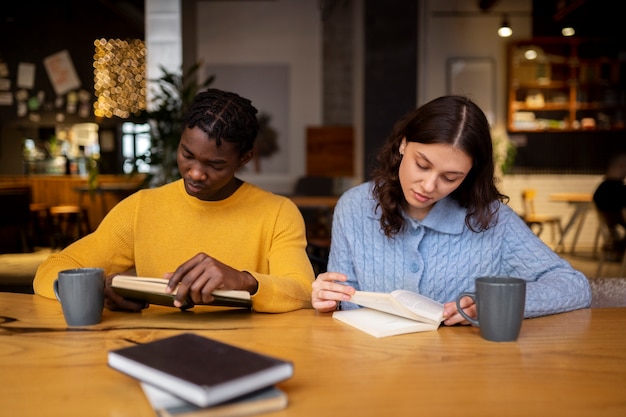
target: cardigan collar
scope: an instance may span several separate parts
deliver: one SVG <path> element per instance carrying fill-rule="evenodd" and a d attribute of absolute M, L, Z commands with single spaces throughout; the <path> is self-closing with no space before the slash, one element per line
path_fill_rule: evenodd
<path fill-rule="evenodd" d="M 459 205 L 458 202 L 449 196 L 436 202 L 431 210 L 423 220 L 415 220 L 404 213 L 404 217 L 412 230 L 421 227 L 426 227 L 442 233 L 453 234 L 458 234 L 462 233 L 465 227 L 465 221 L 467 210 Z"/>

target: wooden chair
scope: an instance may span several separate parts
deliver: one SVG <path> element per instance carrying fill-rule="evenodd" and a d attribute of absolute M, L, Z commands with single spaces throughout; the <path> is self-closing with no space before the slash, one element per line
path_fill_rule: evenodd
<path fill-rule="evenodd" d="M 52 244 L 52 220 L 50 214 L 50 205 L 46 203 L 31 203 L 29 207 L 31 215 L 30 240 L 31 240 L 33 247 L 50 247 Z"/>
<path fill-rule="evenodd" d="M 537 193 L 535 189 L 530 188 L 522 189 L 522 198 L 524 210 L 520 216 L 536 235 L 539 237 L 543 231 L 545 223 L 550 226 L 552 241 L 555 246 L 559 240 L 562 233 L 561 219 L 560 216 L 554 215 L 538 214 L 535 209 L 535 201 Z"/>
<path fill-rule="evenodd" d="M 50 207 L 49 212 L 52 223 L 52 243 L 51 245 L 53 249 L 61 249 L 89 233 L 90 231 L 87 209 L 77 205 L 58 205 Z"/>
<path fill-rule="evenodd" d="M 606 262 L 621 262 L 620 274 L 617 276 L 622 277 L 626 276 L 626 248 L 619 248 L 615 241 L 624 241 L 616 227 L 611 227 L 604 213 L 600 211 L 597 208 L 595 209 L 598 220 L 598 229 L 599 239 L 594 244 L 595 249 L 598 253 L 598 265 L 596 273 L 597 278 L 601 277 Z"/>
<path fill-rule="evenodd" d="M 0 253 L 30 252 L 31 248 L 28 238 L 28 231 L 30 224 L 30 214 L 29 205 L 31 202 L 32 191 L 30 185 L 14 185 L 0 188 L 0 237 Z"/>
<path fill-rule="evenodd" d="M 315 273 L 317 275 L 326 271 L 330 246 L 330 240 L 332 217 L 332 211 L 319 207 L 304 208 L 300 206 L 300 210 L 305 222 L 307 239 L 307 252 Z M 306 176 L 298 179 L 295 185 L 293 194 L 296 196 L 330 196 L 334 195 L 334 180 L 332 177 L 320 176 Z"/>

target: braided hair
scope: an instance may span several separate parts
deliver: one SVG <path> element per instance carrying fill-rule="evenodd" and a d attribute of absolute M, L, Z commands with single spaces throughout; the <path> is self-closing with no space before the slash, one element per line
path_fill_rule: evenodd
<path fill-rule="evenodd" d="M 233 143 L 239 150 L 240 157 L 253 149 L 259 128 L 258 122 L 256 117 L 257 109 L 252 105 L 251 101 L 234 93 L 215 89 L 208 90 L 198 93 L 189 107 L 183 120 L 183 128 L 192 128 L 197 127 L 204 131 L 208 136 L 216 141 L 217 146 L 221 146 L 222 141 Z"/>

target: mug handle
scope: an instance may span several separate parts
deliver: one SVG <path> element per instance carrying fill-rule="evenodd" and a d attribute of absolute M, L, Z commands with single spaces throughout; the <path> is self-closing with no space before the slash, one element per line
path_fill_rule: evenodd
<path fill-rule="evenodd" d="M 58 286 L 59 286 L 58 281 L 58 279 L 56 279 L 53 283 L 53 288 L 55 296 L 58 301 L 61 301 L 61 298 L 60 298 Z"/>
<path fill-rule="evenodd" d="M 475 304 L 476 302 L 475 293 L 467 292 L 463 292 L 457 297 L 456 302 L 457 309 L 458 313 L 462 315 L 465 319 L 473 325 L 477 327 L 479 327 L 479 321 L 475 319 L 468 316 L 463 310 L 460 306 L 460 300 L 464 297 L 466 296 L 472 298 Z"/>

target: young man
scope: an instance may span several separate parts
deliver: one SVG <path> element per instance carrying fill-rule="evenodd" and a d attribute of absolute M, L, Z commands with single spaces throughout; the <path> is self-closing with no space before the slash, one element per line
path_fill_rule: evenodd
<path fill-rule="evenodd" d="M 173 288 L 180 284 L 176 298 L 179 303 L 189 295 L 195 303 L 212 301 L 211 293 L 216 289 L 247 290 L 252 296 L 253 310 L 263 312 L 284 312 L 310 306 L 311 288 L 314 274 L 306 253 L 305 225 L 298 208 L 288 199 L 260 189 L 237 178 L 235 173 L 251 160 L 258 129 L 256 110 L 248 100 L 233 93 L 212 89 L 198 94 L 187 113 L 177 153 L 177 160 L 182 179 L 158 188 L 141 190 L 121 202 L 108 213 L 95 232 L 75 242 L 60 252 L 53 254 L 39 267 L 34 282 L 34 293 L 54 299 L 53 282 L 60 270 L 83 267 L 103 267 L 108 280 L 105 295 L 107 308 L 137 311 L 147 306 L 120 297 L 109 287 L 112 276 L 134 269 L 138 276 L 169 278 L 169 286 Z"/>

